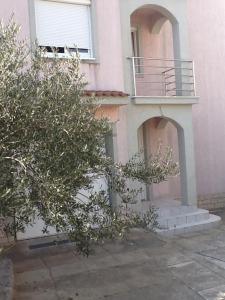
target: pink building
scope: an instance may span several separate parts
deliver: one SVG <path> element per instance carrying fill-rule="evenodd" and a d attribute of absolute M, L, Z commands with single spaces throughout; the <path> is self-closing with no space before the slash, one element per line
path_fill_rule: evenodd
<path fill-rule="evenodd" d="M 65 45 L 73 51 L 75 44 L 79 50 L 83 70 L 89 83 L 88 88 L 91 94 L 95 93 L 102 105 L 98 115 L 108 116 L 112 123 L 112 150 L 115 161 L 125 161 L 142 148 L 146 156 L 155 151 L 159 141 L 173 147 L 175 156 L 180 163 L 181 173 L 179 177 L 146 190 L 145 195 L 148 201 L 137 203 L 137 209 L 143 210 L 153 201 L 156 205 L 165 207 L 167 217 L 161 223 L 170 228 L 189 228 L 188 224 L 183 224 L 182 217 L 189 218 L 191 223 L 201 226 L 218 220 L 204 210 L 197 209 L 197 207 L 213 210 L 225 207 L 225 99 L 224 88 L 225 68 L 223 64 L 225 60 L 225 26 L 224 15 L 225 5 L 224 0 L 147 0 L 7 0 L 0 3 L 0 18 L 7 21 L 13 12 L 16 20 L 22 27 L 22 35 L 32 42 L 37 39 L 40 46 L 45 46 L 48 50 L 48 57 L 52 56 L 51 47 L 57 47 L 62 57 L 67 55 Z M 172 207 L 176 210 L 176 222 L 170 215 Z"/>

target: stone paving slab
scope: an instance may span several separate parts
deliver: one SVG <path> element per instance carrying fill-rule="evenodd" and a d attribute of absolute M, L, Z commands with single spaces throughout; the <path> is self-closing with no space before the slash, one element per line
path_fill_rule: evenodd
<path fill-rule="evenodd" d="M 201 298 L 189 289 L 167 271 L 158 271 L 154 272 L 155 276 L 150 278 L 145 273 L 149 274 L 150 270 L 146 268 L 143 273 L 143 267 L 135 268 L 132 273 L 124 272 L 121 275 L 125 278 L 119 283 L 120 275 L 116 283 L 114 275 L 112 278 L 111 285 L 108 280 L 108 276 L 102 275 L 106 278 L 102 282 L 101 286 L 98 275 L 94 285 L 87 288 L 80 288 L 76 289 L 77 297 L 73 298 L 76 299 L 93 300 L 102 299 L 117 300 L 148 299 L 152 300 L 161 299 L 165 299 L 165 291 L 167 291 L 166 295 L 166 299 L 175 299 L 184 300 L 193 299 L 200 300 Z M 58 290 L 58 295 L 60 295 L 61 299 L 66 299 L 68 291 L 66 287 L 66 291 Z M 72 289 L 71 292 L 72 295 Z M 75 290 L 74 293 L 75 296 Z"/>
<path fill-rule="evenodd" d="M 178 283 L 176 285 L 173 281 L 172 286 L 168 287 L 168 291 L 166 295 L 165 294 L 165 290 L 160 288 L 161 287 L 146 287 L 138 289 L 132 289 L 127 293 L 123 293 L 110 296 L 100 299 L 113 300 L 135 300 L 140 299 L 151 300 L 168 299 L 173 300 L 171 299 L 184 300 L 203 300 L 203 298 L 192 291 L 185 286 Z"/>
<path fill-rule="evenodd" d="M 193 261 L 185 264 L 180 264 L 172 267 L 172 273 L 183 282 L 194 290 L 197 291 L 201 291 L 207 289 L 212 288 L 216 286 L 225 284 L 225 279 L 216 274 L 212 271 L 203 266 L 198 263 Z"/>
<path fill-rule="evenodd" d="M 221 285 L 223 286 L 217 286 L 217 287 L 206 290 L 199 293 L 203 298 L 203 299 L 208 300 L 224 300 L 225 298 L 225 285 Z"/>
<path fill-rule="evenodd" d="M 4 258 L 0 257 L 0 300 L 11 300 L 13 296 L 13 287 L 14 281 L 13 266 L 11 260 Z"/>

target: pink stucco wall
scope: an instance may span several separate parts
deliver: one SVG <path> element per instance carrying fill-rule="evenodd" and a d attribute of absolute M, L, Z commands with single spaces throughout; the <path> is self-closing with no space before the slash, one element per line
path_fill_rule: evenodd
<path fill-rule="evenodd" d="M 96 43 L 94 46 L 96 48 L 97 56 L 97 64 L 82 64 L 82 70 L 86 75 L 86 77 L 89 83 L 88 89 L 107 90 L 117 90 L 124 91 L 124 84 L 122 71 L 122 53 L 120 24 L 119 7 L 119 1 L 111 1 L 109 6 L 109 1 L 105 0 L 97 0 L 96 3 L 96 23 L 95 23 L 97 27 L 95 31 L 97 32 Z"/>
<path fill-rule="evenodd" d="M 123 91 L 124 89 L 122 69 L 122 56 L 121 35 L 121 31 L 119 9 L 119 2 L 114 0 L 114 1 L 102 0 L 96 1 L 97 18 L 96 16 L 97 28 L 97 48 L 99 63 L 95 68 L 95 70 L 90 81 L 94 80 L 96 85 L 95 86 L 96 89 L 111 90 L 119 90 Z"/>
<path fill-rule="evenodd" d="M 191 55 L 195 61 L 196 67 L 197 93 L 200 97 L 200 103 L 194 107 L 194 119 L 195 150 L 196 156 L 197 184 L 198 194 L 204 195 L 221 193 L 225 192 L 225 94 L 224 90 L 225 84 L 225 69 L 224 65 L 225 59 L 225 20 L 224 16 L 225 8 L 225 0 L 188 0 L 189 36 Z"/>
<path fill-rule="evenodd" d="M 28 1 L 24 0 L 10 0 L 4 1 L 6 0 L 0 0 L 0 19 L 4 21 L 4 23 L 8 23 L 7 22 L 13 14 L 15 20 L 17 24 L 21 25 L 21 36 L 24 38 L 28 38 L 28 40 L 30 36 L 29 23 L 29 18 Z"/>

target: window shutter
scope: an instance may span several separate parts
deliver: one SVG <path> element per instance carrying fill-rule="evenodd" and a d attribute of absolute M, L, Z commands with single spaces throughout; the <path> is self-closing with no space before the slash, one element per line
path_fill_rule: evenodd
<path fill-rule="evenodd" d="M 37 39 L 40 46 L 59 47 L 65 47 L 72 48 L 76 47 L 80 50 L 81 56 L 86 56 L 90 57 L 91 53 L 91 41 L 90 18 L 90 7 L 87 5 L 83 5 L 67 3 L 46 1 L 40 0 L 36 0 L 35 5 L 36 27 Z"/>

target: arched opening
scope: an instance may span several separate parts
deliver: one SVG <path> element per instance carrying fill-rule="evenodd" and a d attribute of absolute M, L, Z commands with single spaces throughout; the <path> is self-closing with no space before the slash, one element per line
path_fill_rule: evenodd
<path fill-rule="evenodd" d="M 193 79 L 193 70 L 192 61 L 185 60 L 181 60 L 180 55 L 180 46 L 179 25 L 175 17 L 168 11 L 164 8 L 156 5 L 149 5 L 151 4 L 142 6 L 134 11 L 130 16 L 131 38 L 131 52 L 134 87 L 133 96 L 185 96 L 192 95 L 194 90 Z"/>
<path fill-rule="evenodd" d="M 207 210 L 197 209 L 194 177 L 192 144 L 191 139 L 191 134 L 187 125 L 179 121 L 175 121 L 172 117 L 159 116 L 159 114 L 152 114 L 148 119 L 146 114 L 136 128 L 138 139 L 137 148 L 144 151 L 144 156 L 149 156 L 157 150 L 158 145 L 158 141 L 173 148 L 174 159 L 180 163 L 180 176 L 170 179 L 166 182 L 151 186 L 149 190 L 146 186 L 146 193 L 142 200 L 138 203 L 137 207 L 139 211 L 144 212 L 152 205 L 157 208 L 159 228 L 155 229 L 157 233 L 168 235 L 179 234 L 201 229 L 205 225 L 217 223 L 220 219 L 216 216 L 211 215 Z"/>
<path fill-rule="evenodd" d="M 176 24 L 175 19 L 173 19 L 173 24 L 169 17 L 165 15 L 158 9 L 156 9 L 156 6 L 146 5 L 139 8 L 132 13 L 130 18 L 131 26 L 131 32 L 136 31 L 136 37 L 138 38 L 136 41 L 132 37 L 132 48 L 133 54 L 138 54 L 143 57 L 164 58 L 174 58 L 173 32 L 173 28 Z M 135 51 L 139 50 L 139 54 Z M 140 49 L 134 49 L 135 47 Z M 132 35 L 134 38 L 134 34 Z"/>
<path fill-rule="evenodd" d="M 138 131 L 139 150 L 143 150 L 143 152 L 146 158 L 156 153 L 160 143 L 164 151 L 168 145 L 173 151 L 174 160 L 180 163 L 182 158 L 181 151 L 182 153 L 181 136 L 182 128 L 176 123 L 172 120 L 166 118 L 160 117 L 154 117 L 144 122 L 140 127 Z M 165 182 L 151 185 L 150 187 L 146 187 L 146 198 L 157 207 L 168 205 L 171 206 L 171 204 L 176 205 L 181 205 L 183 201 L 182 200 L 182 194 L 185 189 L 185 181 L 181 181 L 180 175 L 170 178 Z M 180 164 L 182 169 L 184 167 Z"/>

